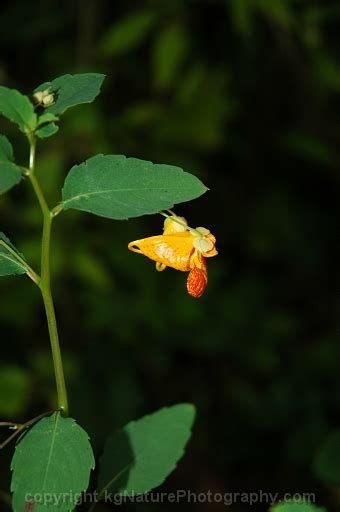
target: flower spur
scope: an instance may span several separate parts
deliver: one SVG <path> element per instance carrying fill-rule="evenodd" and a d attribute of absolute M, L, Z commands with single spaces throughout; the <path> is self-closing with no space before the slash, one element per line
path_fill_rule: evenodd
<path fill-rule="evenodd" d="M 187 290 L 190 295 L 196 298 L 201 297 L 204 292 L 208 282 L 206 259 L 217 255 L 217 251 L 215 247 L 216 239 L 207 228 L 199 227 L 195 229 L 188 226 L 187 222 L 183 217 L 179 217 L 169 210 L 170 215 L 161 212 L 166 218 L 164 222 L 163 234 L 133 241 L 128 244 L 129 250 L 142 254 L 156 262 L 156 270 L 163 271 L 166 267 L 170 267 L 180 271 L 189 272 L 187 283 Z"/>

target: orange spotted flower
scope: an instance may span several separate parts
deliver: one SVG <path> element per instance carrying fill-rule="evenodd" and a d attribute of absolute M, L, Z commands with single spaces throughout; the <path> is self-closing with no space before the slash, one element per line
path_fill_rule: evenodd
<path fill-rule="evenodd" d="M 208 280 L 206 258 L 215 256 L 217 253 L 215 246 L 216 239 L 206 228 L 200 227 L 194 229 L 189 227 L 185 219 L 176 215 L 170 211 L 170 216 L 161 211 L 161 213 L 166 216 L 162 235 L 154 236 L 134 241 L 128 244 L 128 248 L 132 251 L 143 254 L 150 259 L 156 262 L 156 270 L 163 271 L 166 267 L 170 267 L 180 271 L 189 272 L 187 283 L 187 289 L 189 294 L 196 298 L 201 297 L 205 290 Z"/>

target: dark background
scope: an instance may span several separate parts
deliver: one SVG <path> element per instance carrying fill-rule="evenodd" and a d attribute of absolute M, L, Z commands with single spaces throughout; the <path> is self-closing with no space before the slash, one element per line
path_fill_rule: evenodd
<path fill-rule="evenodd" d="M 118 223 L 77 212 L 65 212 L 55 221 L 52 259 L 54 292 L 72 414 L 90 434 L 98 454 L 107 434 L 127 422 L 163 406 L 185 401 L 195 403 L 198 412 L 192 440 L 179 467 L 160 490 L 186 489 L 217 492 L 315 492 L 317 502 L 337 511 L 340 502 L 336 488 L 320 480 L 312 462 L 325 439 L 340 423 L 339 221 L 340 61 L 340 6 L 338 1 L 248 0 L 53 1 L 16 1 L 0 4 L 0 83 L 29 94 L 35 86 L 66 73 L 97 71 L 107 75 L 100 97 L 92 104 L 74 108 L 63 115 L 59 134 L 38 144 L 38 173 L 52 206 L 57 203 L 67 170 L 95 153 L 120 153 L 157 162 L 178 165 L 200 177 L 211 190 L 203 197 L 175 208 L 193 226 L 207 226 L 216 236 L 219 256 L 209 261 L 209 284 L 205 295 L 197 301 L 186 295 L 184 274 L 170 270 L 159 275 L 150 261 L 127 251 L 130 240 L 159 233 L 163 219 L 157 215 Z M 25 420 L 55 405 L 54 379 L 41 297 L 30 281 L 22 277 L 2 278 L 0 288 L 1 361 L 0 366 L 0 416 L 4 419 Z M 41 215 L 27 182 L 0 198 L 0 227 L 35 267 L 39 266 Z M 0 121 L 1 133 L 6 133 L 16 148 L 16 160 L 25 165 L 29 153 L 26 142 L 5 119 Z M 1 452 L 0 489 L 8 491 L 7 468 L 13 448 Z M 130 510 L 168 510 L 171 504 L 125 506 Z M 185 505 L 219 511 L 223 504 Z M 234 511 L 247 511 L 249 506 L 238 501 L 229 508 Z M 268 502 L 251 507 L 260 511 L 268 509 Z"/>

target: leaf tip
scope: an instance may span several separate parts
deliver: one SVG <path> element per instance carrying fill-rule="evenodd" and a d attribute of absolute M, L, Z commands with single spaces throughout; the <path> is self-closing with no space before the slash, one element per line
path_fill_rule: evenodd
<path fill-rule="evenodd" d="M 192 419 L 192 424 L 196 416 L 197 411 L 195 405 L 191 403 L 182 403 L 184 404 L 179 404 L 187 413 Z"/>

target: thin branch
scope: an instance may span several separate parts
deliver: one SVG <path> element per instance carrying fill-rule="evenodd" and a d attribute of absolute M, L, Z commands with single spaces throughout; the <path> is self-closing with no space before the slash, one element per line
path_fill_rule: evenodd
<path fill-rule="evenodd" d="M 14 439 L 24 430 L 32 425 L 41 419 L 55 412 L 53 409 L 52 411 L 48 411 L 41 414 L 37 416 L 23 424 L 19 424 L 10 422 L 2 422 L 2 426 L 5 426 L 5 423 L 7 423 L 7 426 L 15 426 L 18 428 L 2 443 L 0 443 L 0 450 L 4 448 L 6 446 Z"/>
<path fill-rule="evenodd" d="M 0 422 L 0 427 L 7 427 L 14 428 L 18 428 L 22 425 L 21 424 L 14 422 Z"/>

